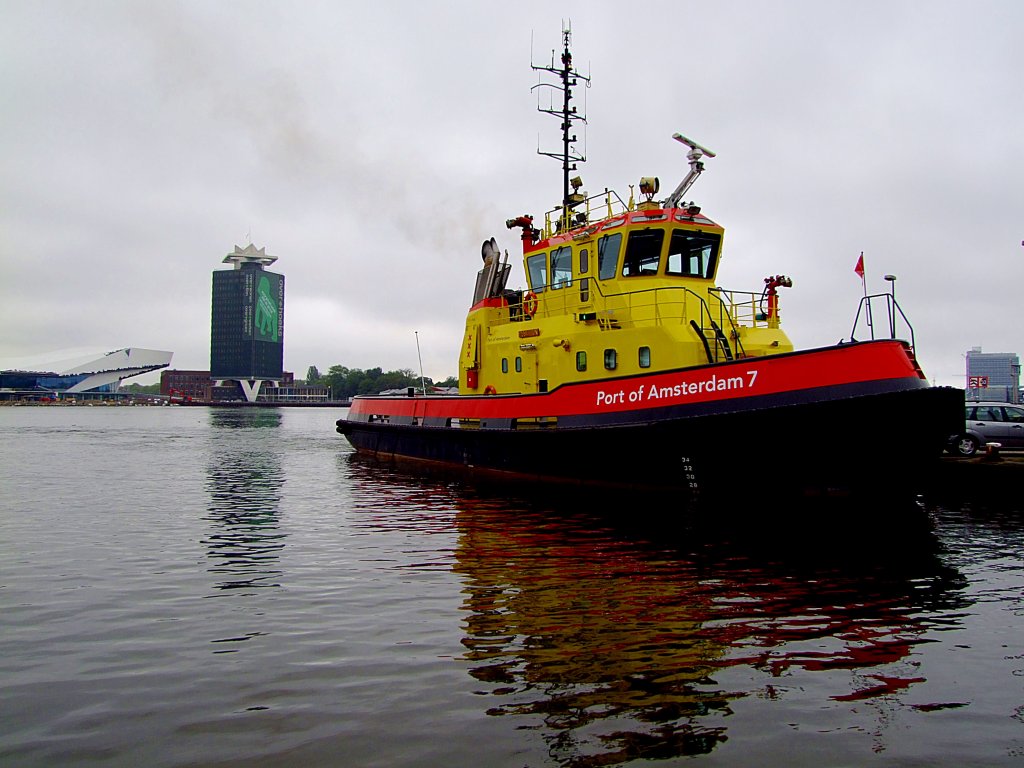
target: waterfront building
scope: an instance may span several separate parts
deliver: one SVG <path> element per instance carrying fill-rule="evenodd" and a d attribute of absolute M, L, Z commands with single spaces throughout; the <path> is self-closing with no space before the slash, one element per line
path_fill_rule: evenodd
<path fill-rule="evenodd" d="M 1015 403 L 1020 402 L 1020 362 L 1017 353 L 984 353 L 979 345 L 966 353 L 966 399 L 971 400 L 991 400 Z"/>
<path fill-rule="evenodd" d="M 211 380 L 210 371 L 190 370 L 176 370 L 168 369 L 161 372 L 160 385 L 160 394 L 172 398 L 180 398 L 184 400 L 207 401 L 211 400 Z"/>
<path fill-rule="evenodd" d="M 250 243 L 244 249 L 237 246 L 222 261 L 233 266 L 231 270 L 213 271 L 212 292 L 210 373 L 212 378 L 211 399 L 258 401 L 262 387 L 280 385 L 283 375 L 284 305 L 285 280 L 283 275 L 266 270 L 278 259 Z"/>
<path fill-rule="evenodd" d="M 124 379 L 165 368 L 170 364 L 173 352 L 131 347 L 113 351 L 94 359 L 55 371 L 34 371 L 12 370 L 0 371 L 0 400 L 98 400 L 116 398 L 120 384 Z"/>
<path fill-rule="evenodd" d="M 243 393 L 235 382 L 215 382 L 210 371 L 176 370 L 164 370 L 161 375 L 161 394 L 173 398 L 185 401 L 206 402 L 238 402 L 244 399 Z M 282 371 L 280 380 L 274 386 L 261 388 L 255 401 L 259 403 L 300 404 L 328 403 L 331 399 L 330 387 L 315 385 L 295 384 L 293 372 Z"/>

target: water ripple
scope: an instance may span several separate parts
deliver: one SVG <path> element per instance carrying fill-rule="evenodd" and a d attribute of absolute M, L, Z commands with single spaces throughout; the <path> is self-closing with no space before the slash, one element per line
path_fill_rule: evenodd
<path fill-rule="evenodd" d="M 101 765 L 601 766 L 695 757 L 707 766 L 864 764 L 1011 765 L 1024 753 L 1021 710 L 1024 517 L 1013 510 L 969 507 L 870 509 L 813 506 L 799 514 L 764 504 L 753 523 L 724 496 L 713 511 L 688 509 L 672 498 L 588 493 L 584 487 L 540 491 L 364 462 L 333 431 L 334 413 L 317 409 L 269 410 L 155 409 L 34 409 L 29 413 L 0 413 L 0 537 L 6 554 L 0 569 L 0 677 L 3 681 L 0 760 L 18 766 Z"/>

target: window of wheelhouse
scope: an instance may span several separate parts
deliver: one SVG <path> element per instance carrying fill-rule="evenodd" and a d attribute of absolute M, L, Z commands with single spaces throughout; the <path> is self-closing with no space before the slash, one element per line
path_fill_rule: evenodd
<path fill-rule="evenodd" d="M 572 250 L 571 246 L 564 246 L 551 252 L 551 289 L 559 289 L 571 285 L 572 279 Z"/>
<path fill-rule="evenodd" d="M 621 247 L 622 233 L 618 232 L 600 238 L 598 242 L 598 268 L 599 278 L 603 280 L 615 277 Z"/>
<path fill-rule="evenodd" d="M 585 302 L 589 301 L 589 282 L 590 278 L 586 276 L 589 272 L 589 256 L 588 249 L 584 248 L 579 251 L 579 274 L 581 275 L 580 282 L 580 301 Z"/>
<path fill-rule="evenodd" d="M 530 287 L 535 292 L 542 292 L 547 284 L 547 252 L 536 254 L 527 258 L 527 267 L 529 275 Z"/>
<path fill-rule="evenodd" d="M 666 274 L 671 275 L 695 277 L 710 279 L 714 277 L 721 239 L 717 234 L 677 228 L 673 230 L 670 240 Z"/>
<path fill-rule="evenodd" d="M 624 277 L 657 274 L 665 235 L 664 229 L 646 229 L 644 230 L 635 230 L 629 233 L 622 271 Z"/>

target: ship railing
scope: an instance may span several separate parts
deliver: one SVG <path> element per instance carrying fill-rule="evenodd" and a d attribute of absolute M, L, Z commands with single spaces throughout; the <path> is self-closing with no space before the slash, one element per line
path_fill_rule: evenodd
<path fill-rule="evenodd" d="M 569 205 L 558 206 L 546 212 L 542 237 L 546 239 L 562 232 L 585 226 L 590 222 L 610 218 L 631 211 L 636 207 L 632 198 L 627 203 L 613 190 L 607 188 L 602 192 L 585 197 L 581 194 Z"/>
<path fill-rule="evenodd" d="M 713 294 L 726 305 L 728 313 L 738 325 L 745 325 L 752 328 L 767 327 L 768 319 L 765 294 L 746 291 L 738 291 L 715 287 L 709 288 L 709 294 Z"/>
<path fill-rule="evenodd" d="M 908 341 L 911 351 L 916 350 L 914 329 L 893 295 L 888 293 L 866 295 L 860 300 L 850 336 L 850 341 L 886 339 L 897 339 Z"/>
<path fill-rule="evenodd" d="M 538 304 L 537 317 L 553 317 L 573 314 L 589 314 L 585 308 L 581 313 L 581 305 L 593 307 L 594 319 L 605 329 L 648 327 L 675 324 L 689 325 L 700 338 L 708 355 L 709 363 L 744 356 L 740 335 L 728 304 L 718 294 L 708 293 L 707 298 L 685 286 L 662 286 L 620 293 L 604 294 L 600 282 L 590 279 L 585 283 L 578 279 L 555 288 L 545 286 L 537 292 L 543 297 Z M 582 293 L 590 293 L 584 301 Z"/>
<path fill-rule="evenodd" d="M 718 293 L 709 290 L 707 303 L 699 294 L 693 294 L 700 302 L 701 318 L 699 324 L 700 335 L 706 340 L 705 347 L 710 362 L 717 362 L 723 359 L 731 360 L 735 357 L 746 357 L 746 352 L 743 348 L 735 317 L 731 312 L 729 306 Z M 693 320 L 694 331 L 698 330 Z"/>
<path fill-rule="evenodd" d="M 739 305 L 724 301 L 720 292 L 716 289 L 709 289 L 708 296 L 709 301 L 703 305 L 703 310 L 706 310 L 711 328 L 715 332 L 717 340 L 728 358 L 729 344 L 731 342 L 733 354 L 737 357 L 746 357 L 743 347 L 739 330 L 737 326 L 737 318 L 736 309 L 742 309 L 743 305 Z M 727 332 L 728 340 L 724 337 Z M 703 329 L 708 328 L 702 324 Z"/>

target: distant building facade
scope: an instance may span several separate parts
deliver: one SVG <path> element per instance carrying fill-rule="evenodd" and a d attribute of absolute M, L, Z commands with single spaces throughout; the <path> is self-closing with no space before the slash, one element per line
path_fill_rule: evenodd
<path fill-rule="evenodd" d="M 1013 403 L 1020 403 L 1020 363 L 1018 355 L 1014 353 L 983 353 L 981 347 L 974 347 L 966 354 L 966 398 L 970 400 L 992 400 Z"/>
<path fill-rule="evenodd" d="M 117 394 L 121 382 L 125 379 L 167 367 L 172 359 L 173 352 L 138 348 L 124 348 L 106 354 L 96 359 L 58 371 L 0 371 L 0 400 L 104 399 Z"/>
<path fill-rule="evenodd" d="M 208 401 L 212 398 L 210 394 L 211 380 L 210 371 L 182 370 L 165 370 L 161 372 L 160 387 L 160 394 L 172 398 L 179 398 L 200 401 Z"/>
<path fill-rule="evenodd" d="M 244 393 L 235 381 L 226 382 L 213 379 L 210 371 L 166 370 L 161 373 L 161 394 L 171 398 L 201 402 L 226 403 L 245 401 Z M 254 402 L 267 403 L 305 403 L 310 404 L 330 402 L 331 394 L 329 387 L 315 385 L 295 384 L 293 372 L 282 371 L 280 379 L 275 386 L 261 387 Z"/>
<path fill-rule="evenodd" d="M 212 379 L 211 399 L 258 401 L 261 389 L 266 385 L 275 386 L 282 382 L 283 372 L 284 316 L 285 276 L 267 270 L 277 259 L 251 243 L 243 249 L 237 246 L 222 261 L 233 265 L 233 269 L 213 271 L 212 287 L 210 375 Z"/>

